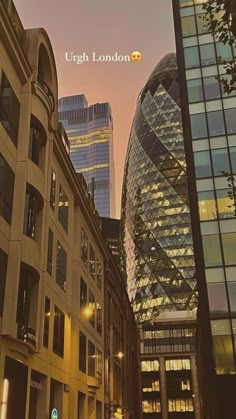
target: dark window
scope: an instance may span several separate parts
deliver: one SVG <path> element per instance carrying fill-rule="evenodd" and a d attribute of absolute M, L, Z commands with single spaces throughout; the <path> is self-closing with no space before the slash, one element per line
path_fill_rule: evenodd
<path fill-rule="evenodd" d="M 236 147 L 231 147 L 229 148 L 230 152 L 230 156 L 232 168 L 232 171 L 235 175 L 236 171 Z"/>
<path fill-rule="evenodd" d="M 225 110 L 225 114 L 226 124 L 227 133 L 230 134 L 236 133 L 236 110 L 234 109 L 227 109 L 229 110 Z"/>
<path fill-rule="evenodd" d="M 67 255 L 65 251 L 59 242 L 57 244 L 57 250 L 56 269 L 56 281 L 59 286 L 65 291 L 66 289 L 66 284 L 67 264 Z"/>
<path fill-rule="evenodd" d="M 84 278 L 80 278 L 80 309 L 82 309 L 87 303 L 87 285 L 83 279 Z"/>
<path fill-rule="evenodd" d="M 94 377 L 95 377 L 95 365 L 96 355 L 94 343 L 93 345 L 89 340 L 88 342 L 88 375 Z"/>
<path fill-rule="evenodd" d="M 213 77 L 207 77 L 203 79 L 204 85 L 205 96 L 206 100 L 209 100 L 219 98 L 221 94 L 220 90 L 220 86 L 218 81 L 215 76 L 211 76 Z"/>
<path fill-rule="evenodd" d="M 87 342 L 86 337 L 82 332 L 80 332 L 79 337 L 79 368 L 82 372 L 86 373 L 86 351 L 87 353 L 86 344 Z"/>
<path fill-rule="evenodd" d="M 3 312 L 4 303 L 5 291 L 6 278 L 7 270 L 7 265 L 8 257 L 2 249 L 0 249 L 0 316 L 2 316 Z"/>
<path fill-rule="evenodd" d="M 210 283 L 212 284 L 208 284 L 208 294 L 209 306 L 211 314 L 211 316 L 217 317 L 220 316 L 221 318 L 222 314 L 225 318 L 227 311 L 228 313 L 228 308 L 226 292 L 225 284 L 217 283 Z"/>
<path fill-rule="evenodd" d="M 187 81 L 187 85 L 189 101 L 191 103 L 195 102 L 202 101 L 204 100 L 203 95 L 202 80 L 200 79 L 192 79 L 194 80 L 189 80 Z"/>
<path fill-rule="evenodd" d="M 214 234 L 212 235 L 206 235 L 202 237 L 205 266 L 208 267 L 218 266 L 222 265 L 222 261 L 221 250 L 220 244 L 219 235 Z"/>
<path fill-rule="evenodd" d="M 214 46 L 214 44 L 204 44 L 206 45 L 201 45 L 200 48 L 201 62 L 202 66 L 206 66 L 215 64 L 216 62 L 216 56 Z"/>
<path fill-rule="evenodd" d="M 197 178 L 211 177 L 212 173 L 211 168 L 210 156 L 209 151 L 202 151 L 194 153 L 195 171 L 196 175 L 196 179 Z"/>
<path fill-rule="evenodd" d="M 101 336 L 102 334 L 102 307 L 98 302 L 97 304 L 96 316 L 97 320 L 97 331 Z"/>
<path fill-rule="evenodd" d="M 29 159 L 33 161 L 36 165 L 39 165 L 39 157 L 40 147 L 41 141 L 40 128 L 31 122 L 30 133 L 29 150 L 28 155 Z"/>
<path fill-rule="evenodd" d="M 47 262 L 47 272 L 50 274 L 52 274 L 53 256 L 53 233 L 51 229 L 49 227 L 48 236 L 48 245 Z"/>
<path fill-rule="evenodd" d="M 95 299 L 93 294 L 89 289 L 89 305 L 91 308 L 93 313 L 90 318 L 89 320 L 92 326 L 95 327 Z"/>
<path fill-rule="evenodd" d="M 18 338 L 24 341 L 26 341 L 35 345 L 36 343 L 36 324 L 37 312 L 38 290 L 38 281 L 35 277 L 33 272 L 28 268 L 21 266 L 20 276 L 18 294 L 17 311 L 16 320 L 18 324 Z"/>
<path fill-rule="evenodd" d="M 3 72 L 2 76 L 0 92 L 0 120 L 4 126 L 7 131 L 9 136 L 15 145 L 17 145 L 18 137 L 19 120 L 20 110 L 20 103 L 17 98 L 7 78 Z"/>
<path fill-rule="evenodd" d="M 43 339 L 43 345 L 44 347 L 48 347 L 49 337 L 49 333 L 50 315 L 51 315 L 50 310 L 50 301 L 48 297 L 45 297 L 45 301 L 44 316 L 44 322 Z"/>
<path fill-rule="evenodd" d="M 14 181 L 15 177 L 14 173 L 0 152 L 0 214 L 9 224 L 11 223 L 12 211 L 13 196 L 14 190 Z"/>
<path fill-rule="evenodd" d="M 90 244 L 90 250 L 89 267 L 89 271 L 91 276 L 94 281 L 95 279 L 95 274 L 96 276 L 95 269 L 95 252 L 92 246 Z"/>
<path fill-rule="evenodd" d="M 192 139 L 198 139 L 203 138 L 208 136 L 207 131 L 206 118 L 204 113 L 200 114 L 197 114 L 191 115 L 191 123 Z"/>
<path fill-rule="evenodd" d="M 223 116 L 223 112 L 220 110 L 218 111 L 208 112 L 207 115 L 209 129 L 209 133 L 211 137 L 216 136 L 224 135 L 225 133 L 225 128 Z"/>
<path fill-rule="evenodd" d="M 51 175 L 51 179 L 50 196 L 50 205 L 53 210 L 55 210 L 55 205 L 56 189 L 56 176 L 54 171 L 52 169 Z"/>
<path fill-rule="evenodd" d="M 59 210 L 58 214 L 59 220 L 61 224 L 66 232 L 68 231 L 68 199 L 61 185 L 60 184 L 59 193 Z"/>
<path fill-rule="evenodd" d="M 36 220 L 37 212 L 37 199 L 35 195 L 31 192 L 27 191 L 26 194 L 25 204 L 24 225 L 24 234 L 33 239 L 35 239 Z"/>
<path fill-rule="evenodd" d="M 53 352 L 63 358 L 64 354 L 64 327 L 65 317 L 63 312 L 56 306 L 55 305 L 54 312 L 54 323 L 53 344 Z"/>
<path fill-rule="evenodd" d="M 213 166 L 214 176 L 222 176 L 222 173 L 223 171 L 228 172 L 230 171 L 229 162 L 228 152 L 227 149 L 214 149 L 216 150 L 212 150 L 212 154 Z"/>
<path fill-rule="evenodd" d="M 81 258 L 85 265 L 87 266 L 88 260 L 88 239 L 86 234 L 82 228 L 81 233 Z"/>
<path fill-rule="evenodd" d="M 101 290 L 102 286 L 102 266 L 100 261 L 99 260 L 98 258 L 97 261 L 97 284 L 99 289 Z"/>

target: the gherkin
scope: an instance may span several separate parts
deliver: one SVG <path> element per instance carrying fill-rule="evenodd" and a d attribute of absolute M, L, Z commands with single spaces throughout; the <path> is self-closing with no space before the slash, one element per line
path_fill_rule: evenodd
<path fill-rule="evenodd" d="M 153 321 L 158 318 L 168 318 L 167 312 L 192 310 L 196 308 L 196 284 L 191 226 L 186 175 L 186 170 L 177 68 L 175 54 L 167 54 L 155 68 L 139 96 L 135 115 L 130 135 L 126 159 L 123 184 L 122 203 L 122 236 L 126 259 L 127 287 L 129 295 L 138 323 Z"/>

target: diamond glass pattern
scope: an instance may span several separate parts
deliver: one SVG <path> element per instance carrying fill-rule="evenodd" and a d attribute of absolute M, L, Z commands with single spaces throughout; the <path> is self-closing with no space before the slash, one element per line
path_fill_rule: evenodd
<path fill-rule="evenodd" d="M 122 237 L 127 277 L 127 287 L 129 295 L 138 324 L 148 321 L 154 321 L 169 312 L 190 310 L 195 309 L 197 304 L 195 271 L 190 214 L 188 202 L 188 196 L 181 112 L 179 105 L 179 91 L 177 70 L 175 54 L 168 54 L 157 65 L 140 94 L 130 136 L 126 159 L 123 184 L 122 203 Z"/>

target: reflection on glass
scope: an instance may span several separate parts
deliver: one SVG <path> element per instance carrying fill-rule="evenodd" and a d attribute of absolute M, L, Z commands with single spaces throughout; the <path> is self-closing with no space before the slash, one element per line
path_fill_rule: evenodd
<path fill-rule="evenodd" d="M 217 316 L 221 317 L 222 315 L 227 317 L 228 311 L 228 306 L 227 301 L 225 284 L 223 283 L 210 283 L 212 284 L 208 284 L 208 295 L 209 305 L 210 311 L 212 316 Z"/>
<path fill-rule="evenodd" d="M 213 219 L 217 218 L 217 212 L 215 199 L 213 191 L 204 191 L 206 192 L 202 192 L 198 193 L 198 197 L 199 211 L 200 219 L 201 221 Z"/>
<path fill-rule="evenodd" d="M 200 48 L 201 62 L 202 66 L 206 66 L 215 64 L 216 62 L 216 58 L 214 44 L 213 43 L 209 44 L 201 45 Z"/>
<path fill-rule="evenodd" d="M 182 30 L 183 37 L 195 35 L 196 33 L 196 29 L 195 16 L 186 16 L 188 17 L 183 17 L 181 18 Z"/>
<path fill-rule="evenodd" d="M 194 80 L 189 80 L 187 81 L 187 85 L 189 101 L 191 103 L 201 101 L 203 100 L 203 92 L 202 83 L 201 79 L 192 79 Z"/>
<path fill-rule="evenodd" d="M 232 202 L 229 198 L 228 195 L 228 189 L 224 189 L 220 190 L 216 190 L 217 199 L 218 213 L 219 218 L 228 218 L 233 216 L 233 213 L 234 209 L 232 208 L 228 208 L 231 206 Z"/>
<path fill-rule="evenodd" d="M 225 264 L 227 265 L 231 265 L 236 264 L 236 233 L 225 233 L 223 234 L 222 235 L 222 241 L 224 253 Z"/>
<path fill-rule="evenodd" d="M 192 139 L 198 139 L 207 137 L 207 131 L 206 118 L 205 114 L 201 113 L 202 114 L 195 114 L 190 116 L 191 120 L 191 127 L 192 135 Z"/>
<path fill-rule="evenodd" d="M 219 98 L 221 94 L 220 90 L 220 86 L 218 81 L 216 78 L 216 76 L 211 76 L 213 77 L 209 77 L 203 78 L 205 95 L 206 100 L 209 100 Z"/>
<path fill-rule="evenodd" d="M 218 111 L 208 112 L 207 115 L 209 130 L 210 136 L 212 137 L 221 135 L 225 134 L 225 128 L 223 116 L 223 112 L 220 110 Z"/>
<path fill-rule="evenodd" d="M 198 178 L 211 177 L 212 173 L 211 168 L 210 156 L 209 151 L 200 151 L 202 152 L 198 152 L 194 153 L 195 170 L 196 178 Z"/>
<path fill-rule="evenodd" d="M 228 153 L 227 149 L 216 149 L 212 151 L 213 169 L 215 177 L 216 176 L 222 176 L 222 171 L 229 172 L 230 170 Z"/>
<path fill-rule="evenodd" d="M 221 249 L 220 244 L 219 235 L 213 234 L 215 235 L 210 235 L 202 236 L 203 250 L 204 254 L 205 266 L 207 267 L 214 266 L 218 266 L 222 264 Z"/>
<path fill-rule="evenodd" d="M 184 49 L 185 63 L 185 67 L 188 68 L 194 68 L 200 66 L 199 57 L 198 47 L 189 47 L 191 48 L 186 48 Z"/>

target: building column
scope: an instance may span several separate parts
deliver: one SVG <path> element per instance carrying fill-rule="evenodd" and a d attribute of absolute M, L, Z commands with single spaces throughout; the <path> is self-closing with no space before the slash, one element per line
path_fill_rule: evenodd
<path fill-rule="evenodd" d="M 159 359 L 160 369 L 160 380 L 161 400 L 161 407 L 162 419 L 168 419 L 168 408 L 167 391 L 166 378 L 165 363 L 165 359 L 164 357 L 160 357 Z"/>
<path fill-rule="evenodd" d="M 192 378 L 193 396 L 193 400 L 195 415 L 195 419 L 201 419 L 202 415 L 201 414 L 201 406 L 199 390 L 198 381 L 197 371 L 196 360 L 196 356 L 191 356 L 191 370 Z"/>

